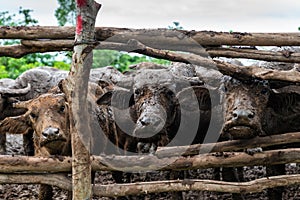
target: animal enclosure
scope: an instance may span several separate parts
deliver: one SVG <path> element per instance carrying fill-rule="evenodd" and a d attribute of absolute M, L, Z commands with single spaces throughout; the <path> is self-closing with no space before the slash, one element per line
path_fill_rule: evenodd
<path fill-rule="evenodd" d="M 241 137 L 233 131 L 232 137 L 205 142 L 204 144 L 191 143 L 186 146 L 173 146 L 159 145 L 151 155 L 146 154 L 138 155 L 92 155 L 89 164 L 93 171 L 126 171 L 131 170 L 137 172 L 158 170 L 151 163 L 155 163 L 156 166 L 162 166 L 159 170 L 166 171 L 175 171 L 214 168 L 235 168 L 247 166 L 268 166 L 292 163 L 299 163 L 300 155 L 299 143 L 300 139 L 300 115 L 299 94 L 300 72 L 299 67 L 296 63 L 300 63 L 300 51 L 296 48 L 283 48 L 278 51 L 267 51 L 252 47 L 267 46 L 300 46 L 299 33 L 224 33 L 201 31 L 155 30 L 141 30 L 114 28 L 95 28 L 96 45 L 98 49 L 108 49 L 138 53 L 175 62 L 185 63 L 185 66 L 203 66 L 196 76 L 188 77 L 185 73 L 174 73 L 170 78 L 187 76 L 189 85 L 200 87 L 207 85 L 211 87 L 220 87 L 213 81 L 210 68 L 244 83 L 251 80 L 268 81 L 270 89 L 277 92 L 288 90 L 292 90 L 296 97 L 286 97 L 294 107 L 290 109 L 294 118 L 289 118 L 283 122 L 291 121 L 288 131 L 284 133 L 256 134 L 252 135 L 245 128 L 241 130 L 250 134 L 250 138 Z M 239 194 L 256 193 L 271 188 L 293 185 L 299 185 L 300 181 L 299 171 L 297 174 L 282 174 L 245 182 L 239 182 L 227 180 L 182 179 L 132 183 L 102 185 L 98 184 L 93 185 L 93 194 L 102 197 L 114 197 L 154 193 L 188 191 L 208 191 Z M 60 173 L 71 173 L 72 165 L 72 157 L 58 155 L 46 157 L 0 156 L 0 183 L 35 184 L 48 184 L 68 191 L 72 191 L 72 181 Z M 68 51 L 73 49 L 75 28 L 70 27 L 0 27 L 0 39 L 21 39 L 21 45 L 0 47 L 0 56 L 21 57 L 29 53 L 42 52 Z M 281 69 L 280 65 L 264 67 L 256 65 L 242 66 L 229 61 L 217 59 L 219 57 L 252 59 L 271 62 L 291 63 L 291 67 L 286 70 Z M 263 148 L 263 151 L 251 152 L 244 152 L 245 149 L 253 149 L 257 147 Z M 213 131 L 221 129 L 224 124 L 219 124 Z M 135 70 L 143 69 L 143 65 L 136 65 Z M 133 79 L 133 87 L 137 87 L 137 79 Z M 221 113 L 212 113 L 212 120 Z M 247 118 L 254 118 L 252 113 L 247 113 Z M 219 138 L 220 133 L 215 131 L 215 137 Z M 235 115 L 244 114 L 239 111 Z M 199 84 L 202 80 L 206 84 Z M 278 115 L 273 114 L 272 119 Z M 201 81 L 194 78 L 200 77 Z M 121 83 L 126 85 L 125 80 Z M 259 96 L 264 95 L 263 91 Z M 277 98 L 276 93 L 272 93 Z M 262 113 L 261 117 L 266 117 Z"/>

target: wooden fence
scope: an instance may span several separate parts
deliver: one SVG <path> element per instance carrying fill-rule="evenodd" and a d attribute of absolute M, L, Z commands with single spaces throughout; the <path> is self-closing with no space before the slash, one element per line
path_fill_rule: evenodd
<path fill-rule="evenodd" d="M 241 78 L 253 77 L 278 81 L 283 81 L 289 84 L 300 85 L 300 72 L 296 70 L 285 71 L 265 69 L 256 66 L 248 67 L 238 66 L 212 59 L 216 57 L 245 58 L 260 60 L 299 63 L 300 59 L 300 53 L 287 51 L 277 52 L 256 49 L 255 46 L 300 46 L 300 33 L 223 33 L 207 31 L 183 31 L 162 29 L 144 30 L 99 27 L 95 29 L 96 38 L 95 46 L 101 43 L 101 48 L 140 53 L 149 56 L 176 61 L 217 67 L 222 73 Z M 251 155 L 238 151 L 242 149 L 296 143 L 300 142 L 300 132 L 263 137 L 259 137 L 245 141 L 241 140 L 221 142 L 213 144 L 199 144 L 190 146 L 174 147 L 161 147 L 154 155 L 144 156 L 91 156 L 92 170 L 97 171 L 127 170 L 129 168 L 135 171 L 148 171 L 153 169 L 147 165 L 145 161 L 162 164 L 161 170 L 181 170 L 205 168 L 269 165 L 300 162 L 300 148 L 271 150 Z M 177 191 L 202 190 L 221 192 L 240 193 L 260 192 L 267 188 L 300 184 L 300 174 L 269 177 L 247 182 L 236 183 L 208 180 L 190 180 L 188 185 L 185 180 L 173 180 L 125 184 L 93 185 L 93 191 L 94 195 L 111 197 L 118 196 Z M 0 183 L 35 184 L 47 184 L 59 187 L 66 190 L 72 190 L 72 181 L 59 173 L 66 172 L 71 173 L 72 157 L 53 157 L 47 158 L 16 156 L 0 156 Z M 39 52 L 68 51 L 73 49 L 75 28 L 71 27 L 0 27 L 0 39 L 21 39 L 21 45 L 0 46 L 0 56 L 21 57 L 27 54 Z M 212 149 L 209 153 L 199 154 L 200 149 Z M 187 38 L 197 43 L 186 43 Z M 163 165 L 171 160 L 171 164 Z"/>

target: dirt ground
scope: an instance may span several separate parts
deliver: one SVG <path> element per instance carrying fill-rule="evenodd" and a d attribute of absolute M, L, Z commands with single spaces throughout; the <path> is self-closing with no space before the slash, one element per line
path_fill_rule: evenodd
<path fill-rule="evenodd" d="M 38 199 L 38 185 L 23 185 L 9 184 L 0 185 L 0 199 L 7 200 L 19 200 Z M 191 191 L 187 192 L 183 192 L 183 196 L 185 200 L 212 200 L 231 199 L 231 194 L 201 191 Z M 22 145 L 22 137 L 14 135 L 8 135 L 7 138 L 8 141 L 7 146 L 7 150 L 9 155 L 18 155 L 22 154 L 23 150 Z M 256 166 L 254 167 L 244 167 L 244 173 L 246 181 L 254 180 L 255 179 L 265 177 L 265 168 L 260 166 Z M 300 186 L 291 186 L 285 188 L 284 196 L 283 200 L 300 200 Z M 205 179 L 212 179 L 213 169 L 206 169 L 204 170 L 195 170 L 188 172 L 190 178 Z M 137 181 L 154 180 L 159 180 L 161 176 L 165 176 L 164 172 L 154 172 L 147 176 L 144 174 L 138 174 L 132 175 L 133 180 Z M 149 200 L 156 199 L 160 200 L 165 199 L 172 199 L 171 194 L 169 193 L 162 193 L 158 194 L 143 195 L 129 198 L 137 200 L 142 199 Z M 95 183 L 107 184 L 114 183 L 111 174 L 108 172 L 98 172 L 96 175 Z M 250 194 L 245 194 L 243 199 L 252 200 L 267 200 L 266 191 L 265 192 Z M 62 200 L 67 199 L 66 192 L 61 190 L 58 188 L 54 188 L 54 199 L 58 200 Z M 299 173 L 300 170 L 299 165 L 294 164 L 290 164 L 286 166 L 287 174 L 292 174 Z M 106 198 L 94 197 L 93 199 L 108 200 L 115 198 Z"/>

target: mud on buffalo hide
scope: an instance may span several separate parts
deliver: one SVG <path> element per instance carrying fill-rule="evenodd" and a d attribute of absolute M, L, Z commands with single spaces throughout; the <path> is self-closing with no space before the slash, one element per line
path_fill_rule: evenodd
<path fill-rule="evenodd" d="M 18 116 L 5 118 L 0 124 L 0 132 L 4 133 L 7 132 L 11 132 L 15 134 L 27 134 L 31 131 L 34 131 L 34 137 L 33 137 L 35 148 L 35 155 L 71 155 L 70 144 L 70 137 L 68 108 L 68 104 L 66 101 L 64 93 L 63 93 L 56 87 L 45 94 L 40 95 L 40 96 L 30 100 L 16 103 L 14 105 L 15 108 L 22 108 L 27 109 L 25 113 Z M 92 131 L 99 132 L 99 125 L 96 114 L 97 110 L 96 100 L 98 95 L 102 94 L 102 89 L 95 84 L 91 83 L 89 85 L 90 90 L 88 97 L 88 110 L 90 119 L 89 120 L 90 124 L 86 125 L 91 127 Z M 96 143 L 95 148 L 99 147 Z"/>
<path fill-rule="evenodd" d="M 18 108 L 24 108 L 28 111 L 24 114 L 19 116 L 6 118 L 1 123 L 1 132 L 11 132 L 17 134 L 28 134 L 29 131 L 34 130 L 35 132 L 34 138 L 35 150 L 35 155 L 43 155 L 60 154 L 65 155 L 62 150 L 63 149 L 63 145 L 67 142 L 69 135 L 66 122 L 67 117 L 66 106 L 65 98 L 63 94 L 43 94 L 37 98 L 27 101 L 14 104 Z"/>
<path fill-rule="evenodd" d="M 20 101 L 24 101 L 32 99 L 40 95 L 48 92 L 52 88 L 58 85 L 58 83 L 68 75 L 68 71 L 61 70 L 50 67 L 37 67 L 24 72 L 16 80 L 8 79 L 0 79 L 0 121 L 7 117 L 20 115 L 25 113 L 26 109 L 15 108 L 12 106 L 14 102 Z M 113 67 L 104 67 L 97 69 L 92 69 L 90 75 L 90 81 L 96 83 L 97 83 L 101 80 L 105 80 L 111 83 L 115 83 L 119 81 L 123 75 Z M 24 135 L 24 146 L 26 155 L 33 155 L 33 149 L 31 144 L 31 135 Z M 5 152 L 5 134 L 0 134 L 0 152 L 2 148 Z"/>
<path fill-rule="evenodd" d="M 290 91 L 288 89 L 283 92 L 275 93 L 277 92 L 272 92 L 270 95 L 266 111 L 264 116 L 262 120 L 263 128 L 267 135 L 270 135 L 283 133 L 300 131 L 300 87 L 298 86 L 296 90 Z"/>
<path fill-rule="evenodd" d="M 170 69 L 174 70 L 174 67 L 169 69 L 161 68 L 151 69 L 153 68 L 142 68 L 129 74 L 125 79 L 115 86 L 111 86 L 97 101 L 100 108 L 108 109 L 106 116 L 101 120 L 106 120 L 107 127 L 106 128 L 107 132 L 112 129 L 108 128 L 113 126 L 114 133 L 107 134 L 115 140 L 119 140 L 124 141 L 119 143 L 120 147 L 135 152 L 150 152 L 155 151 L 157 146 L 165 146 L 171 143 L 175 145 L 186 145 L 194 143 L 200 143 L 209 125 L 211 104 L 208 91 L 203 84 L 192 72 L 190 76 L 179 76 L 173 73 Z M 131 142 L 125 142 L 127 137 Z M 121 139 L 123 135 L 126 139 Z"/>
<path fill-rule="evenodd" d="M 225 121 L 222 132 L 221 137 L 227 139 L 243 139 L 259 136 L 290 132 L 300 130 L 300 106 L 299 102 L 300 98 L 299 92 L 297 92 L 300 88 L 296 86 L 289 90 L 289 88 L 281 89 L 271 89 L 267 81 L 254 80 L 242 81 L 226 76 L 224 78 L 224 84 L 222 89 L 224 94 L 224 121 Z"/>
<path fill-rule="evenodd" d="M 264 81 L 254 80 L 244 81 L 240 81 L 234 78 L 228 76 L 224 76 L 222 89 L 224 93 L 224 100 L 223 104 L 224 108 L 224 122 L 223 129 L 221 134 L 221 138 L 230 139 L 234 139 L 251 138 L 262 134 L 263 132 L 261 121 L 263 117 L 269 99 L 270 91 L 269 87 L 268 82 Z"/>

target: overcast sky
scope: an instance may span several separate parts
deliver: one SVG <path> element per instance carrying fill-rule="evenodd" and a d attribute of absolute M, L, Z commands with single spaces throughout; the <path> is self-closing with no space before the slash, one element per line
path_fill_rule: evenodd
<path fill-rule="evenodd" d="M 97 26 L 123 27 L 132 28 L 165 28 L 172 24 L 172 22 L 177 21 L 187 30 L 239 31 L 242 32 L 297 32 L 300 25 L 300 1 L 298 0 L 200 0 L 177 0 L 175 1 L 165 0 L 96 0 L 103 5 L 97 17 Z M 40 25 L 58 25 L 54 16 L 54 12 L 58 5 L 56 0 L 45 1 L 43 0 L 0 0 L 1 4 L 1 11 L 6 11 L 17 12 L 20 6 L 24 8 L 34 10 L 33 14 L 34 18 L 38 19 Z"/>

